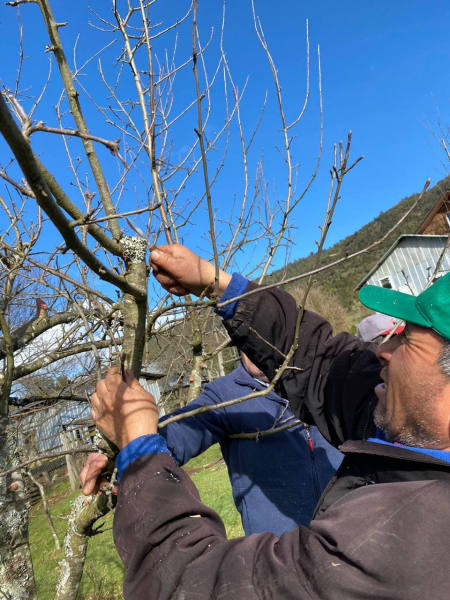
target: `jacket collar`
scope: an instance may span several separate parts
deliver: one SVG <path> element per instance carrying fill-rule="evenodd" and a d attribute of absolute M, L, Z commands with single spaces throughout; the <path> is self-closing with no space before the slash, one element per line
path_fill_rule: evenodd
<path fill-rule="evenodd" d="M 350 454 L 367 454 L 392 458 L 402 460 L 445 466 L 450 470 L 450 463 L 428 455 L 403 448 L 400 446 L 382 444 L 361 440 L 355 441 L 348 441 L 339 446 L 339 450 L 345 455 Z"/>

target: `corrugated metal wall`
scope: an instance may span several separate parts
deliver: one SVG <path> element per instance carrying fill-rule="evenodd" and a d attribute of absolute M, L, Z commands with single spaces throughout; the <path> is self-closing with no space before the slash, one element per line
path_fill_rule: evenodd
<path fill-rule="evenodd" d="M 408 283 L 414 295 L 419 294 L 425 287 L 430 276 L 434 271 L 437 262 L 445 244 L 445 238 L 438 237 L 434 238 L 430 237 L 415 236 L 403 238 L 384 262 L 374 273 L 366 283 L 370 285 L 380 286 L 380 279 L 389 277 L 393 289 L 405 291 L 404 286 Z M 447 252 L 440 271 L 446 273 L 450 271 L 450 253 Z M 407 277 L 402 274 L 402 269 Z"/>
<path fill-rule="evenodd" d="M 80 421 L 82 419 L 90 419 L 90 412 L 91 406 L 87 403 L 83 403 L 63 401 L 51 407 L 45 407 L 35 410 L 16 418 L 16 424 L 19 436 L 19 445 L 23 445 L 23 440 L 27 438 L 27 432 L 33 433 L 34 448 L 40 453 L 46 453 L 60 449 L 62 444 L 59 436 L 62 430 L 63 426 L 71 428 L 72 423 Z M 160 391 L 157 383 L 141 378 L 140 383 L 144 388 L 154 396 L 158 405 L 160 398 Z M 159 407 L 160 414 L 162 417 L 165 413 L 163 408 Z M 88 428 L 81 425 L 77 428 L 85 430 Z"/>
<path fill-rule="evenodd" d="M 16 421 L 19 435 L 19 444 L 22 445 L 24 437 L 29 432 L 33 432 L 34 443 L 35 449 L 40 453 L 50 452 L 60 448 L 62 444 L 59 436 L 63 426 L 70 427 L 73 422 L 90 417 L 90 405 L 87 403 L 76 403 L 67 401 L 63 401 L 52 407 L 48 407 L 25 415 Z"/>
<path fill-rule="evenodd" d="M 139 380 L 140 385 L 148 392 L 154 396 L 156 403 L 158 407 L 160 417 L 161 416 L 165 416 L 165 411 L 163 407 L 159 405 L 160 397 L 160 390 L 157 382 L 148 380 L 142 376 Z"/>

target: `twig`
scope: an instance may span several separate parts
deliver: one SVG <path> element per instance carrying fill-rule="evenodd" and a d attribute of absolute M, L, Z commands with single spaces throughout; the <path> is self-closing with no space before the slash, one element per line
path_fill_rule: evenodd
<path fill-rule="evenodd" d="M 198 0 L 193 0 L 193 28 L 192 35 L 193 57 L 193 70 L 195 83 L 196 95 L 197 111 L 198 129 L 194 129 L 198 137 L 199 141 L 202 160 L 203 174 L 208 211 L 210 231 L 209 232 L 213 251 L 215 270 L 214 293 L 216 297 L 219 295 L 219 262 L 216 242 L 215 227 L 210 188 L 208 171 L 204 141 L 204 134 L 202 118 L 202 109 L 201 105 L 202 97 L 200 93 L 200 88 L 198 75 L 197 56 L 197 20 Z"/>
<path fill-rule="evenodd" d="M 158 428 L 163 428 L 172 423 L 187 418 L 195 416 L 199 414 L 213 410 L 216 410 L 241 403 L 254 398 L 265 397 L 274 389 L 277 379 L 272 381 L 267 388 L 261 391 L 256 391 L 239 398 L 211 405 L 206 405 L 181 414 L 170 417 L 162 422 L 158 424 Z"/>
<path fill-rule="evenodd" d="M 51 453 L 40 455 L 32 459 L 26 461 L 16 466 L 4 471 L 0 473 L 0 478 L 5 477 L 16 471 L 36 462 L 43 460 L 51 459 L 67 455 L 83 453 L 89 453 L 93 451 L 93 446 L 86 446 L 84 447 L 78 448 L 66 451 L 62 451 L 55 453 Z"/>
<path fill-rule="evenodd" d="M 448 236 L 448 237 L 439 257 L 438 261 L 437 261 L 435 269 L 432 275 L 429 279 L 429 281 L 426 287 L 427 287 L 433 283 L 434 283 L 444 261 L 445 257 L 446 254 L 450 247 L 450 232 Z"/>
<path fill-rule="evenodd" d="M 287 356 L 283 353 L 277 348 L 265 340 L 254 328 L 250 327 L 249 326 L 249 331 L 251 331 L 253 333 L 261 340 L 274 350 L 280 354 L 283 358 L 284 360 L 286 357 Z"/>
<path fill-rule="evenodd" d="M 50 511 L 48 507 L 44 488 L 42 484 L 33 476 L 30 470 L 25 469 L 25 473 L 36 486 L 38 488 L 41 498 L 44 511 L 54 540 L 56 549 L 59 550 L 61 549 L 61 545 L 58 538 L 52 519 Z"/>
<path fill-rule="evenodd" d="M 153 206 L 122 213 L 115 215 L 116 218 L 120 218 L 144 213 L 145 212 L 151 212 L 161 207 L 159 203 L 158 203 Z M 114 217 L 111 216 L 107 216 L 105 217 L 89 221 L 87 222 L 96 223 L 108 220 Z"/>
<path fill-rule="evenodd" d="M 108 140 L 86 133 L 81 132 L 75 129 L 61 129 L 45 126 L 43 122 L 39 122 L 24 129 L 24 135 L 30 136 L 36 132 L 44 132 L 81 138 L 81 139 L 94 141 L 105 145 L 110 150 L 113 155 L 117 155 L 120 149 L 120 138 L 113 141 Z M 110 215 L 110 219 L 114 217 L 114 215 Z"/>
<path fill-rule="evenodd" d="M 272 428 L 267 430 L 260 431 L 253 433 L 249 433 L 231 434 L 226 437 L 229 439 L 254 439 L 257 441 L 262 437 L 274 435 L 292 428 L 304 423 L 298 419 L 294 421 L 279 427 Z"/>
<path fill-rule="evenodd" d="M 255 289 L 233 298 L 226 301 L 217 303 L 217 308 L 220 309 L 227 305 L 265 290 L 286 285 L 300 279 L 314 275 L 336 266 L 348 260 L 350 260 L 362 254 L 367 253 L 384 242 L 403 222 L 418 205 L 430 184 L 430 180 L 428 178 L 421 193 L 411 207 L 394 226 L 389 229 L 387 233 L 378 240 L 363 249 L 351 254 L 347 254 L 343 257 L 331 263 L 299 275 L 288 278 L 279 283 L 275 283 L 266 285 L 262 288 Z"/>

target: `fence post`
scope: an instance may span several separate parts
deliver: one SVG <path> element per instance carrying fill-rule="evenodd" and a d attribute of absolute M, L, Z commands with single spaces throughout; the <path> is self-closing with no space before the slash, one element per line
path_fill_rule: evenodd
<path fill-rule="evenodd" d="M 79 489 L 80 485 L 79 473 L 74 459 L 72 455 L 66 453 L 66 461 L 68 473 L 71 489 L 73 491 Z M 70 450 L 69 440 L 65 428 L 63 428 L 60 435 L 63 448 L 64 452 Z"/>

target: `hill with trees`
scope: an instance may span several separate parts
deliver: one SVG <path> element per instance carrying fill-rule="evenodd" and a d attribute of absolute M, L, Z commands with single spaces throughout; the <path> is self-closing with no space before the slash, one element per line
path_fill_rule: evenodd
<path fill-rule="evenodd" d="M 381 244 L 369 252 L 342 263 L 336 267 L 318 274 L 316 279 L 320 285 L 328 291 L 336 294 L 345 308 L 352 309 L 357 299 L 356 286 L 401 234 L 410 234 L 415 232 L 428 213 L 450 184 L 450 178 L 445 178 L 439 182 L 425 193 L 419 205 L 415 208 L 402 225 Z M 388 210 L 379 214 L 376 218 L 356 232 L 330 247 L 322 253 L 321 266 L 333 262 L 342 257 L 363 249 L 383 237 L 387 232 L 417 200 L 418 194 L 414 194 L 403 199 Z M 316 256 L 314 252 L 307 257 L 299 259 L 288 264 L 285 268 L 275 271 L 266 279 L 267 283 L 272 283 L 293 277 L 307 272 L 313 268 Z"/>

